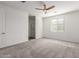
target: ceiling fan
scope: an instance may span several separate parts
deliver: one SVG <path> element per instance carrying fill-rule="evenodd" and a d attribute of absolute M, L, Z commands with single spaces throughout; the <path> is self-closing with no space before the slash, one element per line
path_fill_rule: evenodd
<path fill-rule="evenodd" d="M 37 10 L 43 10 L 45 14 L 46 14 L 48 10 L 52 9 L 56 6 L 53 5 L 49 7 L 48 8 L 46 4 L 43 4 L 43 8 L 34 8 Z"/>

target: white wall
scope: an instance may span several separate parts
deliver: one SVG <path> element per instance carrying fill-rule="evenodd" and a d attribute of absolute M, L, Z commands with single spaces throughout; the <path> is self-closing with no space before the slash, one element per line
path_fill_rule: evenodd
<path fill-rule="evenodd" d="M 3 31 L 7 34 L 0 36 L 0 40 L 1 44 L 0 43 L 0 48 L 9 46 L 21 43 L 27 41 L 28 41 L 28 15 L 29 13 L 25 12 L 27 11 L 24 11 L 14 8 L 3 5 L 0 4 L 0 11 L 2 9 L 1 13 L 3 10 L 3 14 L 4 13 L 2 17 L 3 17 L 4 20 Z M 42 17 L 41 16 L 37 14 L 38 15 L 34 15 L 32 16 L 36 16 L 36 39 L 42 38 Z"/>
<path fill-rule="evenodd" d="M 65 24 L 64 26 L 65 32 L 60 32 L 62 33 L 58 32 L 60 33 L 51 32 L 50 29 L 50 24 L 51 20 L 56 16 L 44 18 L 43 21 L 43 37 L 50 38 L 55 38 L 55 39 L 69 41 L 74 42 L 78 42 L 79 44 L 79 11 L 76 11 L 68 13 L 61 15 L 60 15 L 57 17 L 64 16 L 65 22 L 64 20 Z"/>
<path fill-rule="evenodd" d="M 42 38 L 42 24 L 43 26 L 42 21 L 42 17 L 40 15 L 36 15 L 36 39 Z"/>

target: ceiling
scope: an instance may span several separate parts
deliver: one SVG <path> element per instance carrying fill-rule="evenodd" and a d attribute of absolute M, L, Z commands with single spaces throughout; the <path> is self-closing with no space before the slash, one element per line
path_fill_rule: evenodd
<path fill-rule="evenodd" d="M 42 1 L 44 3 L 48 6 L 46 7 L 53 5 L 57 6 L 55 8 L 48 11 L 47 14 L 43 14 L 43 11 L 36 10 L 35 8 L 41 8 L 42 6 L 42 5 L 41 1 L 28 1 L 24 2 L 26 3 L 22 3 L 19 1 L 0 1 L 0 3 L 11 7 L 16 8 L 27 11 L 28 12 L 31 14 L 40 14 L 44 17 L 52 16 L 64 13 L 72 11 L 79 10 L 79 1 Z"/>

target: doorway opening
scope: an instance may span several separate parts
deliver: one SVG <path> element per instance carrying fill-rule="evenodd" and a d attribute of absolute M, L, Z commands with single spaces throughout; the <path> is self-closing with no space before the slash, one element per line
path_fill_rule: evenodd
<path fill-rule="evenodd" d="M 35 20 L 35 16 L 29 16 L 29 27 L 28 25 L 29 29 L 29 40 L 35 39 L 35 22 L 36 24 Z"/>

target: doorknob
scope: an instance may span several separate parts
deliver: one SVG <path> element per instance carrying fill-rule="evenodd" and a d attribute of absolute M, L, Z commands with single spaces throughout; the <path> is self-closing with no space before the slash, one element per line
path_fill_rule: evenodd
<path fill-rule="evenodd" d="M 7 34 L 3 32 L 2 34 Z"/>

